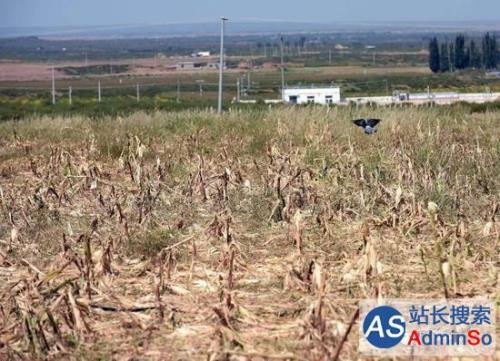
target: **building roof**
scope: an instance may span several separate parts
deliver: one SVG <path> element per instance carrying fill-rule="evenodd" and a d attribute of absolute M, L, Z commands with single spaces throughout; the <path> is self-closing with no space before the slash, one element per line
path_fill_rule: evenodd
<path fill-rule="evenodd" d="M 286 85 L 285 90 L 290 89 L 334 89 L 341 88 L 339 87 L 341 86 L 332 84 L 330 85 L 319 85 L 311 84 L 309 85 L 299 85 L 287 86 Z"/>

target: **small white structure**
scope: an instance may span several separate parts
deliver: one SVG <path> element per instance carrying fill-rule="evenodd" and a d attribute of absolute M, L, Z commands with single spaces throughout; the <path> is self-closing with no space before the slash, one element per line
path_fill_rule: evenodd
<path fill-rule="evenodd" d="M 201 51 L 196 54 L 198 58 L 199 57 L 210 57 L 211 55 L 210 51 Z"/>
<path fill-rule="evenodd" d="M 460 93 L 450 92 L 446 93 L 442 92 L 412 93 L 395 91 L 392 96 L 380 96 L 358 97 L 351 97 L 345 98 L 345 104 L 353 103 L 358 105 L 371 104 L 383 105 L 400 104 L 405 103 L 419 105 L 426 104 L 432 102 L 438 104 L 450 104 L 458 102 L 477 103 L 495 102 L 500 101 L 500 93 Z"/>
<path fill-rule="evenodd" d="M 336 104 L 341 102 L 340 87 L 336 86 L 330 86 L 326 87 L 289 87 L 284 89 L 283 96 L 285 102 L 292 104 Z"/>

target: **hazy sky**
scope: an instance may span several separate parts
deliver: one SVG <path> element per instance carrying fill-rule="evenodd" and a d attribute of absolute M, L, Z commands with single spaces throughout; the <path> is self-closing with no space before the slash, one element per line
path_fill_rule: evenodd
<path fill-rule="evenodd" d="M 212 21 L 222 15 L 230 17 L 235 21 L 254 20 L 277 20 L 319 22 L 352 21 L 394 21 L 417 20 L 439 21 L 446 20 L 452 21 L 473 20 L 500 20 L 500 0 L 342 0 L 229 0 L 0 0 L 0 26 L 39 26 L 141 24 L 158 24 L 176 22 L 191 22 Z"/>

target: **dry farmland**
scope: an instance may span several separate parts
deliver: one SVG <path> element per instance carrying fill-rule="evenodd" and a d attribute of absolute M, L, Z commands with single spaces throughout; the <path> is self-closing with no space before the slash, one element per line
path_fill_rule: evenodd
<path fill-rule="evenodd" d="M 466 113 L 457 108 L 363 109 L 310 107 L 228 112 L 221 117 L 209 112 L 136 113 L 127 117 L 92 120 L 81 117 L 63 118 L 36 117 L 30 120 L 0 123 L 0 360 L 20 360 L 356 360 L 358 336 L 357 303 L 359 299 L 379 297 L 463 297 L 488 296 L 499 302 L 500 206 L 500 112 Z M 350 124 L 350 118 L 369 115 L 383 118 L 379 132 L 370 138 Z"/>

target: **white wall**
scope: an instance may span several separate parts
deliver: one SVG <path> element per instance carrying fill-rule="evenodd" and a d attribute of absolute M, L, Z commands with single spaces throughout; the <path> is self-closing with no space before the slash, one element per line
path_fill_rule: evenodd
<path fill-rule="evenodd" d="M 317 104 L 327 104 L 327 96 L 331 96 L 332 103 L 338 103 L 341 101 L 340 92 L 340 88 L 336 87 L 329 88 L 289 88 L 285 89 L 284 93 L 285 101 L 289 103 L 293 103 L 293 97 L 297 97 L 296 104 L 306 104 L 312 101 Z"/>
<path fill-rule="evenodd" d="M 372 97 L 349 97 L 345 99 L 347 103 L 351 102 L 359 104 L 375 103 L 383 105 L 387 105 L 392 103 L 395 102 L 393 97 L 391 96 L 374 96 Z"/>
<path fill-rule="evenodd" d="M 405 103 L 422 104 L 431 101 L 440 104 L 448 104 L 461 101 L 473 103 L 482 103 L 487 102 L 500 101 L 500 93 L 430 93 L 432 94 L 424 93 L 417 94 L 415 93 L 410 93 L 409 100 L 405 101 L 401 101 L 397 98 L 388 96 L 382 97 L 355 97 L 345 98 L 346 102 L 353 102 L 359 104 L 375 103 L 380 105 L 399 104 Z"/>

